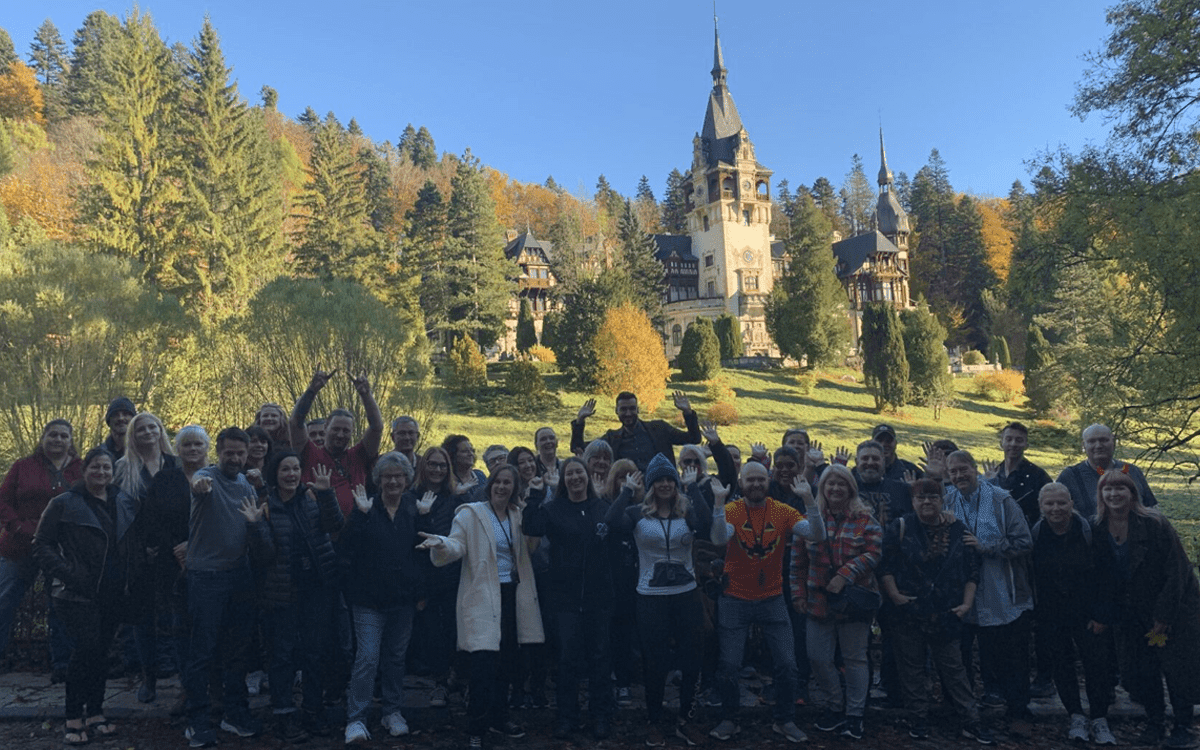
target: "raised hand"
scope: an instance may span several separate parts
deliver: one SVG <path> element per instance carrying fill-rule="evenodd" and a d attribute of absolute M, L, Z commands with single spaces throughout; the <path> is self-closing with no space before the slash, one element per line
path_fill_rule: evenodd
<path fill-rule="evenodd" d="M 752 457 L 758 460 L 763 461 L 767 460 L 768 454 L 767 448 L 764 443 L 758 442 L 752 444 Z"/>
<path fill-rule="evenodd" d="M 557 488 L 560 479 L 559 472 L 555 470 L 550 470 L 545 473 L 544 477 L 547 488 L 552 491 Z"/>
<path fill-rule="evenodd" d="M 194 480 L 192 484 L 192 490 L 195 495 L 204 495 L 211 492 L 212 482 L 210 477 L 203 475 L 199 475 Z"/>
<path fill-rule="evenodd" d="M 843 465 L 847 465 L 851 455 L 848 448 L 844 446 L 838 446 L 835 453 L 835 462 Z"/>
<path fill-rule="evenodd" d="M 590 398 L 581 406 L 577 414 L 576 421 L 582 422 L 594 415 L 596 406 L 596 399 Z"/>
<path fill-rule="evenodd" d="M 998 474 L 1000 462 L 993 460 L 985 460 L 987 459 L 981 461 L 981 466 L 985 478 L 990 479 L 995 478 Z"/>
<path fill-rule="evenodd" d="M 369 380 L 365 374 L 360 374 L 359 376 L 350 378 L 354 387 L 360 398 L 367 398 L 371 393 L 371 386 Z"/>
<path fill-rule="evenodd" d="M 724 505 L 726 500 L 730 494 L 730 488 L 722 484 L 717 478 L 713 477 L 709 485 L 714 497 L 714 508 L 718 505 Z"/>
<path fill-rule="evenodd" d="M 317 464 L 313 470 L 313 488 L 317 490 L 328 490 L 331 486 L 331 471 L 329 467 L 322 464 Z M 357 486 L 362 487 L 362 485 Z"/>
<path fill-rule="evenodd" d="M 712 444 L 721 442 L 716 425 L 711 422 L 704 422 L 701 426 L 702 435 L 709 444 Z"/>
<path fill-rule="evenodd" d="M 265 506 L 258 504 L 256 500 L 249 498 L 243 498 L 239 511 L 248 523 L 255 523 L 259 521 L 263 518 Z"/>
<path fill-rule="evenodd" d="M 328 372 L 319 369 L 315 370 L 310 383 L 309 389 L 315 392 L 319 392 L 339 370 L 335 369 Z"/>
<path fill-rule="evenodd" d="M 431 491 L 426 491 L 423 495 L 417 502 L 417 507 L 419 515 L 424 515 L 429 513 L 437 497 L 435 493 Z"/>
<path fill-rule="evenodd" d="M 630 490 L 632 495 L 636 498 L 637 491 L 642 487 L 643 479 L 643 473 L 635 471 L 627 475 L 623 483 L 623 487 Z"/>
<path fill-rule="evenodd" d="M 945 459 L 946 455 L 944 451 L 927 442 L 925 443 L 926 455 L 923 461 L 926 473 L 934 477 L 942 478 L 945 474 Z"/>
<path fill-rule="evenodd" d="M 911 470 L 905 470 L 902 474 L 902 480 L 907 484 L 911 484 L 916 481 L 916 477 L 915 473 Z"/>
<path fill-rule="evenodd" d="M 545 483 L 541 476 L 535 476 L 527 483 L 527 489 L 530 493 L 543 491 Z"/>
<path fill-rule="evenodd" d="M 368 497 L 365 487 L 361 484 L 357 484 L 352 493 L 355 505 L 363 514 L 368 513 L 373 506 L 373 500 Z"/>
<path fill-rule="evenodd" d="M 694 467 L 689 467 L 684 470 L 681 479 L 683 486 L 687 486 L 695 483 L 699 474 L 698 470 Z"/>
<path fill-rule="evenodd" d="M 794 476 L 791 488 L 794 495 L 801 499 L 805 506 L 811 505 L 813 501 L 811 486 L 805 477 L 801 475 Z"/>
<path fill-rule="evenodd" d="M 684 412 L 691 411 L 690 401 L 681 391 L 675 390 L 672 395 L 675 408 Z"/>
<path fill-rule="evenodd" d="M 261 488 L 264 484 L 262 473 L 260 469 L 250 469 L 245 472 L 245 476 L 248 482 L 255 488 Z"/>
<path fill-rule="evenodd" d="M 423 532 L 418 532 L 418 536 L 422 537 L 422 541 L 416 545 L 416 549 L 427 550 L 444 547 L 445 540 L 440 536 Z"/>
<path fill-rule="evenodd" d="M 825 462 L 825 457 L 819 443 L 813 443 L 806 455 L 808 466 L 814 469 Z"/>

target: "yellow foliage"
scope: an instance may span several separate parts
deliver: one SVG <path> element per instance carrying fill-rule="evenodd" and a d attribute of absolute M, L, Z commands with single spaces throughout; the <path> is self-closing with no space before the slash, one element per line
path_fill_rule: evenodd
<path fill-rule="evenodd" d="M 707 420 L 718 425 L 729 425 L 736 424 L 740 418 L 737 409 L 731 404 L 724 402 L 719 402 L 710 406 L 707 412 Z"/>
<path fill-rule="evenodd" d="M 40 225 L 50 239 L 61 240 L 72 239 L 75 220 L 73 195 L 86 181 L 85 165 L 66 149 L 53 149 L 46 147 L 23 155 L 14 171 L 0 180 L 0 203 L 6 210 L 10 223 L 15 226 L 22 218 L 28 217 Z"/>
<path fill-rule="evenodd" d="M 45 125 L 43 97 L 33 70 L 19 61 L 10 64 L 9 72 L 0 77 L 0 117 L 16 120 L 30 120 L 41 125 Z"/>
<path fill-rule="evenodd" d="M 1008 209 L 1008 199 L 994 198 L 990 199 L 978 199 L 977 206 L 982 218 L 982 232 L 988 264 L 996 274 L 1001 282 L 1006 281 L 1009 273 L 1014 245 L 1014 235 L 1005 225 L 1003 218 Z"/>
<path fill-rule="evenodd" d="M 1024 390 L 1023 377 L 1020 372 L 1008 370 L 997 372 L 982 373 L 974 377 L 972 386 L 976 394 L 993 401 L 1004 402 L 1010 402 L 1016 399 Z"/>
<path fill-rule="evenodd" d="M 614 397 L 622 391 L 629 391 L 637 395 L 643 414 L 652 414 L 664 397 L 669 373 L 669 367 L 663 348 L 661 336 L 643 311 L 628 304 L 609 310 L 593 344 L 599 367 L 598 385 L 602 393 Z"/>
<path fill-rule="evenodd" d="M 531 346 L 528 352 L 528 356 L 535 361 L 551 364 L 556 363 L 556 355 L 550 348 L 540 345 Z"/>

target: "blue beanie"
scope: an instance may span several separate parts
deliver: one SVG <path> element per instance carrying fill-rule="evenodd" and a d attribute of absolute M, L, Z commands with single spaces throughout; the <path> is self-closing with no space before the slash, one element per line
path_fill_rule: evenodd
<path fill-rule="evenodd" d="M 650 462 L 645 472 L 644 483 L 647 490 L 658 480 L 667 477 L 671 478 L 677 485 L 680 484 L 680 477 L 672 461 L 664 455 L 659 452 Z"/>

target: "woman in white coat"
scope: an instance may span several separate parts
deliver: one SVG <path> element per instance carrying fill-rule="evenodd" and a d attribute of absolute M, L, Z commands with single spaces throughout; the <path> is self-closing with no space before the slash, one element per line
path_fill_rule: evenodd
<path fill-rule="evenodd" d="M 420 533 L 423 540 L 417 548 L 430 550 L 432 563 L 440 567 L 461 559 L 463 563 L 457 598 L 457 647 L 470 655 L 470 696 L 468 714 L 471 748 L 482 747 L 483 732 L 492 731 L 514 739 L 525 736 L 522 728 L 508 719 L 506 688 L 518 672 L 518 644 L 542 643 L 544 638 L 530 556 L 521 532 L 522 516 L 518 491 L 519 480 L 515 467 L 505 464 L 498 466 L 485 484 L 485 502 L 463 504 L 457 509 L 449 537 Z"/>

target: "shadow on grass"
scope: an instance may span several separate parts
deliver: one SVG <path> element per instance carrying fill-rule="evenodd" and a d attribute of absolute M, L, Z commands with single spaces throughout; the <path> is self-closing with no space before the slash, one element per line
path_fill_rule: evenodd
<path fill-rule="evenodd" d="M 959 393 L 956 397 L 954 408 L 963 411 L 981 414 L 1007 421 L 1029 420 L 1029 414 L 1023 411 L 1011 403 L 1005 404 L 984 400 L 980 397 L 967 394 Z"/>
<path fill-rule="evenodd" d="M 840 411 L 869 414 L 877 414 L 872 407 L 840 403 L 832 404 L 826 400 L 821 400 L 779 389 L 753 390 L 738 388 L 737 390 L 739 397 L 754 398 L 794 406 L 804 406 L 816 409 L 835 409 Z"/>

